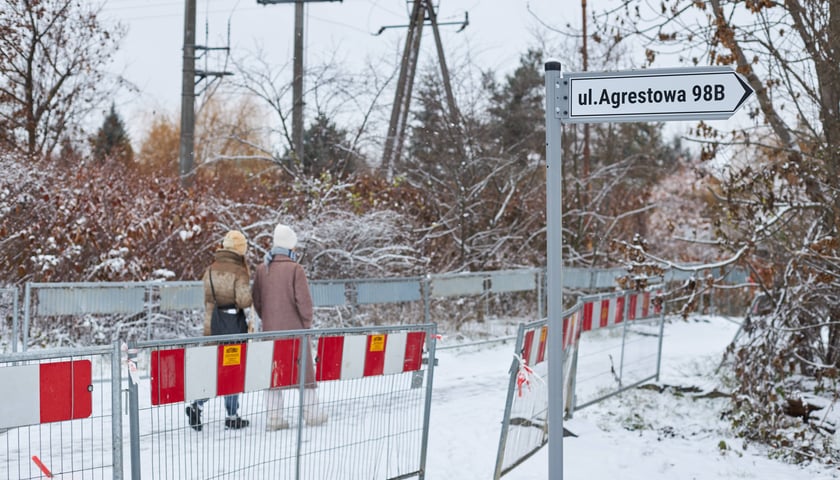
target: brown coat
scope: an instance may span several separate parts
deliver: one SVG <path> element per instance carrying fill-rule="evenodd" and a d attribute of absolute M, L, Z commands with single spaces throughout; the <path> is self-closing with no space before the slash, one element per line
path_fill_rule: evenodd
<path fill-rule="evenodd" d="M 244 257 L 231 250 L 221 249 L 214 253 L 214 261 L 203 274 L 205 311 L 204 328 L 204 335 L 210 335 L 210 326 L 212 311 L 214 303 L 213 296 L 214 289 L 217 304 L 221 306 L 234 305 L 239 309 L 244 309 L 252 306 L 252 300 L 250 288 L 250 275 Z M 209 273 L 212 269 L 212 290 Z"/>
<path fill-rule="evenodd" d="M 313 304 L 307 279 L 302 267 L 285 255 L 275 255 L 268 266 L 263 262 L 257 267 L 252 290 L 252 296 L 255 310 L 261 319 L 264 331 L 274 331 L 308 329 L 312 327 L 313 309 Z M 305 383 L 307 387 L 315 387 L 315 373 L 310 354 L 307 362 Z"/>

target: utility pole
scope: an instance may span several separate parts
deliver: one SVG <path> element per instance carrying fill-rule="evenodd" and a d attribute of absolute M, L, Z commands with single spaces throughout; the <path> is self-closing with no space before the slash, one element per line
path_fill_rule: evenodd
<path fill-rule="evenodd" d="M 303 139 L 304 125 L 304 108 L 303 90 L 304 64 L 303 60 L 304 54 L 304 4 L 312 2 L 339 2 L 343 0 L 257 0 L 258 4 L 264 5 L 290 3 L 295 3 L 294 25 L 293 70 L 293 79 L 292 84 L 293 96 L 292 119 L 292 147 L 294 159 L 302 164 L 304 156 L 304 143 Z"/>
<path fill-rule="evenodd" d="M 397 82 L 395 95 L 387 135 L 385 142 L 382 162 L 380 167 L 383 174 L 386 178 L 390 178 L 392 165 L 398 161 L 404 138 L 404 125 L 407 120 L 407 113 L 409 108 L 414 76 L 416 71 L 417 59 L 419 55 L 420 42 L 425 15 L 423 1 L 417 0 L 414 4 L 407 33 L 400 71 Z"/>
<path fill-rule="evenodd" d="M 187 187 L 191 182 L 194 159 L 194 127 L 195 115 L 194 111 L 195 89 L 195 40 L 196 0 L 185 0 L 184 40 L 183 51 L 182 83 L 181 126 L 179 154 L 179 172 L 182 184 Z"/>
<path fill-rule="evenodd" d="M 453 125 L 457 125 L 459 120 L 459 115 L 449 79 L 449 75 L 437 22 L 437 15 L 433 8 L 430 0 L 426 0 L 428 9 L 428 15 L 433 31 L 439 61 L 450 115 L 450 120 Z"/>
<path fill-rule="evenodd" d="M 303 130 L 303 81 L 304 69 L 303 62 L 304 18 L 304 4 L 303 0 L 297 0 L 295 4 L 294 47 L 293 72 L 293 94 L 292 129 L 294 156 L 299 164 L 303 165 L 304 153 Z"/>
<path fill-rule="evenodd" d="M 469 23 L 467 14 L 463 22 L 456 22 L 438 23 L 436 14 L 431 0 L 415 0 L 411 15 L 402 59 L 400 72 L 397 82 L 387 136 L 385 142 L 380 170 L 386 178 L 390 178 L 393 165 L 399 161 L 405 137 L 405 132 L 419 53 L 423 26 L 428 19 L 432 27 L 435 38 L 438 57 L 441 69 L 451 122 L 457 126 L 459 116 L 451 86 L 438 25 L 460 25 L 462 31 Z M 385 26 L 380 28 L 378 35 L 386 29 L 407 26 Z"/>
<path fill-rule="evenodd" d="M 209 77 L 218 78 L 232 74 L 226 71 L 216 72 L 205 70 L 197 71 L 195 65 L 197 56 L 195 51 L 200 50 L 205 52 L 215 50 L 222 50 L 229 51 L 228 47 L 213 48 L 196 45 L 196 0 L 185 0 L 184 40 L 183 53 L 182 83 L 181 124 L 179 151 L 179 173 L 183 187 L 191 185 L 194 166 L 194 156 L 195 101 L 196 93 L 195 88 L 197 83 Z"/>
<path fill-rule="evenodd" d="M 588 122 L 584 126 L 583 168 L 582 176 L 586 185 L 584 198 L 585 202 L 589 201 L 590 186 L 588 182 L 591 170 L 590 159 L 590 126 Z M 582 0 L 582 34 L 583 38 L 582 47 L 582 55 L 583 71 L 588 71 L 588 58 L 587 35 L 587 0 Z"/>

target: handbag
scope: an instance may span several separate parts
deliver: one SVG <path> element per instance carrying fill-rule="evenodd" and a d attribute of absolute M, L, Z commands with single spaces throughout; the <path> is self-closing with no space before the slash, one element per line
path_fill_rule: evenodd
<path fill-rule="evenodd" d="M 215 291 L 212 279 L 212 270 L 209 270 L 209 277 L 214 304 L 211 316 L 210 335 L 223 335 L 247 333 L 248 327 L 244 310 L 236 308 L 236 305 L 227 305 L 221 306 L 217 303 Z"/>

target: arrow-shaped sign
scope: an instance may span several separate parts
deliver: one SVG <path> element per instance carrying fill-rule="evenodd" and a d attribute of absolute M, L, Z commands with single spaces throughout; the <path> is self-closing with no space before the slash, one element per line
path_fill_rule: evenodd
<path fill-rule="evenodd" d="M 557 115 L 563 123 L 629 122 L 681 120 L 717 120 L 730 118 L 754 91 L 740 74 L 727 67 L 700 67 L 696 68 L 636 70 L 617 72 L 585 72 L 564 74 L 557 90 Z"/>

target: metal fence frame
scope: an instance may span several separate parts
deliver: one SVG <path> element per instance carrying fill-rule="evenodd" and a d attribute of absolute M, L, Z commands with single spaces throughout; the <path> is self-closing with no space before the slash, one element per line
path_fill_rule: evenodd
<path fill-rule="evenodd" d="M 346 339 L 345 351 L 362 339 L 381 339 L 378 361 L 381 371 L 368 371 L 370 359 L 364 356 L 360 361 L 364 369 L 364 377 L 320 379 L 318 387 L 333 392 L 326 397 L 332 405 L 378 403 L 367 407 L 369 421 L 380 422 L 380 437 L 374 439 L 355 424 L 361 414 L 355 409 L 336 429 L 342 433 L 335 442 L 319 450 L 303 443 L 302 417 L 297 416 L 296 445 L 291 455 L 294 463 L 294 478 L 320 478 L 306 475 L 302 462 L 312 465 L 326 464 L 319 455 L 334 456 L 337 451 L 375 442 L 379 448 L 369 447 L 372 456 L 391 451 L 385 470 L 409 466 L 388 478 L 424 478 L 435 362 L 426 362 L 435 355 L 436 324 L 398 326 L 288 331 L 140 342 L 129 348 L 117 341 L 108 346 L 65 349 L 37 350 L 0 356 L 0 379 L 9 382 L 26 377 L 23 391 L 34 391 L 35 401 L 27 403 L 27 396 L 6 395 L 5 403 L 0 403 L 0 413 L 5 413 L 0 424 L 0 443 L 6 440 L 5 474 L 8 478 L 35 479 L 46 475 L 100 478 L 183 478 L 176 472 L 143 472 L 141 468 L 141 451 L 149 448 L 149 438 L 140 436 L 140 414 L 158 407 L 142 408 L 138 383 L 144 368 L 137 355 L 146 350 L 185 346 L 224 348 L 237 341 L 255 348 L 256 342 L 302 339 L 297 371 L 303 371 L 311 339 Z M 96 358 L 91 364 L 100 365 L 103 373 L 92 379 L 87 391 L 101 390 L 101 401 L 90 400 L 90 410 L 77 416 L 45 419 L 41 408 L 41 423 L 37 423 L 39 381 L 37 372 L 53 362 L 70 363 L 80 359 Z M 63 390 L 67 381 L 73 384 L 72 366 L 70 379 L 58 379 L 61 401 L 74 413 L 79 386 L 72 387 L 74 393 Z M 110 436 L 102 435 L 85 440 L 85 444 L 68 449 L 67 438 L 75 440 L 81 429 L 88 433 L 107 430 L 110 422 Z M 303 415 L 304 375 L 299 375 L 296 390 L 298 415 Z M 122 392 L 127 393 L 128 443 L 123 440 Z M 53 388 L 55 377 L 41 378 L 40 393 L 42 397 Z M 354 398 L 347 395 L 355 388 L 372 387 L 371 395 Z M 196 442 L 183 414 L 177 418 L 188 433 L 183 440 Z M 235 445 L 236 437 L 226 435 L 213 441 Z M 339 357 L 341 364 L 331 368 L 341 370 L 353 362 Z M 421 333 L 410 347 L 407 338 L 413 333 Z M 370 343 L 366 355 L 376 355 L 379 351 Z M 353 434 L 364 435 L 344 444 L 340 442 Z M 23 417 L 13 410 L 31 406 Z M 211 478 L 235 478 L 224 472 Z M 389 340 L 393 340 L 396 350 L 388 350 Z M 123 462 L 124 453 L 130 454 L 130 463 Z M 349 478 L 368 478 L 367 473 Z M 378 411 L 380 404 L 388 406 L 386 410 Z M 408 366 L 410 349 L 413 366 Z M 185 404 L 181 402 L 174 407 L 176 411 Z M 404 350 L 405 360 L 400 357 L 400 348 Z M 85 447 L 94 444 L 93 453 Z M 380 418 L 392 418 L 387 423 Z"/>
<path fill-rule="evenodd" d="M 521 423 L 529 428 L 537 428 L 541 434 L 535 445 L 525 447 L 528 451 L 522 452 L 510 466 L 503 465 L 510 435 L 511 417 L 517 397 L 517 390 L 522 386 L 517 384 L 521 366 L 520 359 L 515 357 L 512 361 L 504 410 L 502 420 L 501 429 L 493 478 L 498 479 L 529 458 L 547 443 L 548 439 L 547 408 L 547 385 L 535 384 L 541 387 L 540 391 L 527 393 L 546 397 L 544 413 L 543 417 L 539 418 L 538 412 L 531 412 L 530 418 L 523 418 Z M 541 329 L 547 325 L 547 318 L 539 321 L 520 324 L 514 345 L 514 352 L 518 355 L 522 355 L 525 339 L 525 331 Z M 547 383 L 548 377 L 544 376 L 540 380 Z"/>
<path fill-rule="evenodd" d="M 664 322 L 664 310 L 653 312 L 641 318 L 630 316 L 630 297 L 638 292 L 623 291 L 606 294 L 582 296 L 574 306 L 560 315 L 563 320 L 564 409 L 570 418 L 575 411 L 605 400 L 653 379 L 659 380 Z M 545 338 L 537 338 L 536 331 L 544 332 L 548 325 L 547 319 L 520 324 L 514 347 L 514 359 L 511 366 L 493 479 L 497 480 L 511 471 L 538 451 L 548 443 L 548 393 L 547 356 L 554 352 L 547 352 Z M 621 298 L 621 321 L 598 327 L 604 330 L 622 329 L 621 350 L 618 371 L 618 387 L 583 404 L 577 406 L 576 383 L 578 364 L 579 346 L 584 329 L 584 307 L 587 303 L 616 300 L 616 308 Z M 623 381 L 624 367 L 624 348 L 627 341 L 627 328 L 632 323 L 636 324 L 658 319 L 658 335 L 655 372 L 625 385 Z M 511 427 L 515 419 L 517 426 L 525 427 L 517 432 L 517 441 L 511 442 Z M 524 410 L 524 416 L 512 417 L 514 409 Z M 528 386 L 527 394 L 522 394 L 523 384 Z M 609 312 L 619 318 L 617 310 Z M 508 452 L 512 447 L 516 452 Z"/>
<path fill-rule="evenodd" d="M 277 464 L 294 460 L 294 466 L 286 467 L 284 478 L 307 479 L 316 479 L 320 477 L 311 473 L 312 465 L 328 464 L 327 460 L 336 455 L 338 451 L 345 451 L 377 441 L 380 448 L 371 448 L 373 452 L 398 451 L 400 441 L 411 443 L 407 438 L 416 435 L 416 452 L 400 452 L 402 457 L 416 455 L 416 465 L 407 471 L 401 471 L 395 475 L 389 475 L 388 478 L 425 478 L 425 467 L 434 370 L 434 362 L 424 362 L 419 371 L 393 372 L 385 372 L 361 379 L 339 380 L 333 381 L 329 378 L 319 380 L 319 390 L 323 389 L 327 394 L 326 400 L 322 395 L 321 402 L 327 401 L 335 410 L 344 402 L 358 406 L 367 402 L 383 401 L 389 398 L 388 394 L 378 400 L 376 395 L 354 398 L 346 393 L 352 391 L 351 382 L 357 389 L 378 382 L 384 382 L 392 388 L 398 383 L 412 392 L 393 390 L 389 392 L 395 397 L 409 397 L 422 412 L 399 411 L 395 406 L 386 416 L 400 415 L 421 422 L 406 432 L 390 431 L 385 432 L 382 438 L 374 438 L 369 430 L 366 437 L 355 438 L 346 445 L 335 445 L 321 450 L 302 443 L 303 436 L 310 427 L 304 426 L 302 408 L 305 388 L 303 375 L 299 375 L 296 388 L 297 393 L 291 397 L 294 405 L 296 395 L 298 407 L 295 412 L 296 421 L 290 422 L 298 427 L 292 429 L 295 435 L 294 444 L 287 442 L 284 449 L 279 449 L 273 453 L 280 455 L 282 450 L 288 458 L 261 457 L 259 463 L 263 465 Z M 237 344 L 241 342 L 252 347 L 257 343 L 274 342 L 288 342 L 294 339 L 302 339 L 301 346 L 303 353 L 297 359 L 297 371 L 304 371 L 307 354 L 313 339 L 329 339 L 336 336 L 351 337 L 356 341 L 361 336 L 375 337 L 387 335 L 382 346 L 387 354 L 387 339 L 398 338 L 398 334 L 409 332 L 424 332 L 428 358 L 434 358 L 436 325 L 432 324 L 383 327 L 370 327 L 285 331 L 185 339 L 139 342 L 128 349 L 131 360 L 135 362 L 143 351 L 156 351 L 155 349 L 204 347 L 208 346 L 223 347 L 227 344 Z M 140 472 L 140 445 L 154 440 L 144 440 L 146 436 L 141 437 L 139 417 L 141 413 L 153 417 L 155 409 L 172 405 L 140 407 L 137 383 L 130 382 L 129 393 L 129 401 L 132 468 L 131 479 L 150 478 L 186 478 L 178 474 L 183 472 L 173 472 L 166 470 L 167 466 L 163 464 L 161 472 Z M 177 415 L 171 427 L 159 429 L 162 435 L 175 435 L 176 443 L 183 438 L 177 431 L 184 430 L 188 434 L 183 436 L 184 441 L 196 441 L 192 431 L 185 425 L 185 415 Z M 263 433 L 253 429 L 257 445 L 272 441 L 274 432 Z M 351 435 L 360 428 L 357 424 L 353 429 L 342 430 L 338 425 L 338 435 L 343 438 Z M 425 390 L 418 389 L 416 373 L 424 371 L 425 375 L 421 375 L 421 383 L 425 379 Z M 245 401 L 250 401 L 249 405 L 259 404 L 259 400 L 252 397 L 243 399 L 243 406 Z M 370 478 L 366 476 L 344 474 L 341 478 Z M 264 392 L 260 390 L 241 394 L 258 396 Z M 339 399 L 335 399 L 335 393 L 329 394 L 331 387 L 340 392 Z M 222 473 L 209 478 L 235 478 Z M 251 473 L 243 470 L 234 473 L 245 475 Z M 257 406 L 257 415 L 264 415 L 266 411 L 260 411 Z M 372 353 L 375 347 L 371 344 L 367 347 Z M 320 368 L 319 359 L 316 358 L 316 368 Z M 301 462 L 308 462 L 309 471 Z M 178 451 L 184 452 L 187 448 L 182 449 L 176 445 Z M 352 421 L 357 421 L 365 415 L 360 415 Z M 248 429 L 252 429 L 259 424 L 253 424 Z M 342 368 L 346 368 L 346 360 L 342 364 Z M 336 430 L 327 430 L 335 435 Z M 345 343 L 344 352 L 349 347 Z M 207 478 L 206 472 L 203 477 L 191 478 Z M 379 384 L 379 388 L 388 388 Z M 276 362 L 272 370 L 277 368 Z M 225 433 L 224 440 L 229 437 Z M 313 442 L 319 440 L 313 437 Z M 186 405 L 181 401 L 180 406 Z M 403 423 L 410 421 L 403 419 Z M 329 425 L 332 418 L 326 423 Z M 149 438 L 154 438 L 150 433 Z"/>
<path fill-rule="evenodd" d="M 19 339 L 19 308 L 18 304 L 19 294 L 16 286 L 0 288 L 0 299 L 11 297 L 11 321 L 11 335 L 7 337 L 11 346 L 11 352 L 17 352 Z M 0 330 L 0 336 L 6 337 L 5 324 L 7 319 L 3 317 L 3 324 L 4 328 Z M 4 302 L 0 301 L 0 305 L 4 305 Z M 0 353 L 7 353 L 9 352 L 0 351 Z"/>
<path fill-rule="evenodd" d="M 601 402 L 651 380 L 658 381 L 661 369 L 661 356 L 664 331 L 664 310 L 658 313 L 642 319 L 632 320 L 636 324 L 646 322 L 651 324 L 658 323 L 656 363 L 655 371 L 644 377 L 627 384 L 624 383 L 625 349 L 627 342 L 627 330 L 631 322 L 627 320 L 627 310 L 630 305 L 626 302 L 624 306 L 625 312 L 624 321 L 618 326 L 607 327 L 607 329 L 622 329 L 621 351 L 617 378 L 618 388 L 579 404 L 577 402 L 578 398 L 576 394 L 579 356 L 580 350 L 575 348 L 573 361 L 575 366 L 573 369 L 574 375 L 571 379 L 571 401 L 567 408 L 567 417 L 571 419 L 576 411 Z M 582 302 L 593 298 L 605 298 L 602 296 L 582 297 Z"/>
<path fill-rule="evenodd" d="M 116 342 L 108 346 L 23 352 L 0 356 L 0 375 L 7 381 L 20 380 L 14 390 L 8 390 L 0 407 L 0 413 L 5 408 L 15 409 L 15 412 L 3 412 L 4 423 L 0 423 L 0 443 L 5 439 L 7 457 L 5 463 L 7 478 L 36 479 L 47 477 L 68 475 L 85 478 L 123 479 L 122 405 L 120 396 L 122 383 L 120 346 Z M 81 413 L 83 398 L 77 400 L 78 390 L 67 399 L 59 398 L 61 405 L 53 406 L 49 415 L 45 411 L 44 403 L 55 403 L 56 396 L 74 388 L 73 367 L 58 369 L 61 373 L 48 376 L 57 383 L 48 382 L 43 378 L 45 365 L 62 366 L 80 361 L 90 361 L 91 384 L 86 388 L 90 395 L 90 411 Z M 94 437 L 67 448 L 67 441 L 81 438 L 95 430 L 99 430 L 102 444 L 97 446 Z M 27 408 L 40 410 L 40 423 L 33 417 L 28 420 L 13 418 Z M 40 389 L 40 398 L 30 398 L 26 395 L 33 389 Z M 100 368 L 109 378 L 93 376 Z M 10 455 L 16 450 L 26 454 L 14 459 Z M 110 423 L 110 437 L 104 434 Z M 100 402 L 94 394 L 98 389 Z"/>

